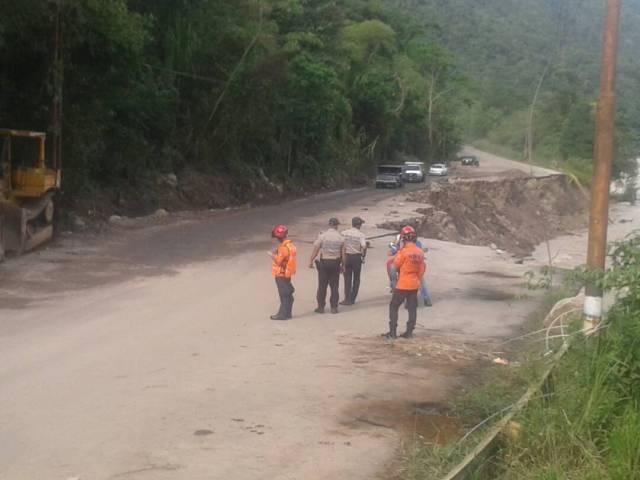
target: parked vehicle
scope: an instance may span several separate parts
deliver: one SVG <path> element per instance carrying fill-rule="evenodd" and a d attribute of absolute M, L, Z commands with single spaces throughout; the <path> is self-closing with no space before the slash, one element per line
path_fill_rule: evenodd
<path fill-rule="evenodd" d="M 424 166 L 424 162 L 405 162 L 404 173 L 404 181 L 412 183 L 419 183 L 425 181 Z"/>
<path fill-rule="evenodd" d="M 60 164 L 46 158 L 46 134 L 42 132 L 24 131 L 8 129 L 0 129 L 0 262 L 7 251 L 17 255 L 30 250 L 52 238 L 54 230 L 54 198 L 60 187 L 61 179 Z"/>
<path fill-rule="evenodd" d="M 474 166 L 479 167 L 479 161 L 477 157 L 475 156 L 464 156 L 460 158 L 461 164 L 461 165 L 466 166 Z"/>
<path fill-rule="evenodd" d="M 404 187 L 404 167 L 401 165 L 382 165 L 377 168 L 376 184 L 376 188 L 388 187 L 399 188 Z"/>
<path fill-rule="evenodd" d="M 448 168 L 445 164 L 439 163 L 437 164 L 433 164 L 430 168 L 428 172 L 429 175 L 436 176 L 444 176 L 448 175 Z"/>

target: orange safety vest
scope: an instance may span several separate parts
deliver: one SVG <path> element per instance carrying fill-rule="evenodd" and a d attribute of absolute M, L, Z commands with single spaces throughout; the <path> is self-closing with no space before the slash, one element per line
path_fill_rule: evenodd
<path fill-rule="evenodd" d="M 287 239 L 278 246 L 276 253 L 272 260 L 272 273 L 274 277 L 279 277 L 290 278 L 296 273 L 297 263 L 296 259 L 297 251 L 295 246 L 291 241 Z"/>
<path fill-rule="evenodd" d="M 401 290 L 419 290 L 421 281 L 426 269 L 424 257 L 424 251 L 411 242 L 407 242 L 403 248 L 396 254 L 393 263 L 398 272 L 398 280 L 395 288 Z"/>

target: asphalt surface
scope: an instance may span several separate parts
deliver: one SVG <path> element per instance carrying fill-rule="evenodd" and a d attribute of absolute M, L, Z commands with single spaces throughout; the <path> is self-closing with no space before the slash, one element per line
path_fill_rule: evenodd
<path fill-rule="evenodd" d="M 354 214 L 366 218 L 364 232 L 372 238 L 385 233 L 374 226 L 385 219 L 410 217 L 415 207 L 396 192 L 364 189 L 316 196 L 280 205 L 244 210 L 205 213 L 156 225 L 119 230 L 107 236 L 69 236 L 52 247 L 0 265 L 0 479 L 186 479 L 356 479 L 385 478 L 385 470 L 394 459 L 401 441 L 419 434 L 440 442 L 444 432 L 456 433 L 444 410 L 479 361 L 464 346 L 510 335 L 536 306 L 536 296 L 522 296 L 522 276 L 532 265 L 520 265 L 488 248 L 429 241 L 428 273 L 434 308 L 421 308 L 416 339 L 389 344 L 378 335 L 386 330 L 389 295 L 385 267 L 387 238 L 376 238 L 367 259 L 359 303 L 337 315 L 314 315 L 316 272 L 305 268 L 314 236 L 325 227 L 328 217 L 336 216 L 346 223 Z M 272 322 L 267 317 L 276 310 L 276 295 L 266 251 L 273 223 L 288 222 L 300 254 L 293 322 Z M 511 168 L 511 164 L 481 157 L 481 168 L 490 173 Z M 417 416 L 429 404 L 429 417 Z"/>

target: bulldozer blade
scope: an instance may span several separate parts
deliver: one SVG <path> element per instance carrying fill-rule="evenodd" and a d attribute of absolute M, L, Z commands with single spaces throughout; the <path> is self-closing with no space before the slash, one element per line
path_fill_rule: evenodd
<path fill-rule="evenodd" d="M 7 253 L 11 253 L 15 255 L 20 255 L 27 251 L 32 250 L 38 246 L 52 238 L 54 230 L 52 224 L 42 225 L 36 226 L 34 220 L 43 212 L 51 201 L 51 197 L 48 195 L 41 199 L 21 207 L 9 202 L 4 202 L 0 203 L 0 250 L 2 253 L 0 259 Z"/>
<path fill-rule="evenodd" d="M 26 235 L 26 221 L 23 210 L 18 208 L 5 208 L 4 211 L 0 211 L 0 249 L 2 249 L 4 254 L 11 253 L 19 255 L 23 252 Z"/>
<path fill-rule="evenodd" d="M 52 225 L 48 225 L 43 227 L 36 232 L 31 234 L 24 242 L 23 251 L 28 251 L 32 250 L 38 246 L 50 240 L 53 236 L 54 230 Z"/>

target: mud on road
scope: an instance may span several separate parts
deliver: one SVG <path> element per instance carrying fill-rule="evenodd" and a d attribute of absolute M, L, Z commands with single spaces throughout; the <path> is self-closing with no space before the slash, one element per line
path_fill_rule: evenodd
<path fill-rule="evenodd" d="M 428 278 L 435 306 L 420 309 L 416 339 L 387 343 L 378 336 L 387 328 L 388 284 L 385 270 L 387 231 L 375 225 L 420 215 L 415 210 L 426 207 L 401 193 L 365 189 L 315 197 L 279 206 L 172 216 L 142 225 L 116 228 L 106 236 L 70 236 L 48 249 L 0 265 L 0 478 L 185 479 L 357 479 L 374 478 L 393 461 L 401 442 L 420 434 L 439 442 L 458 432 L 447 411 L 471 366 L 489 365 L 496 340 L 513 334 L 538 305 L 538 299 L 524 290 L 522 277 L 536 263 L 516 264 L 511 256 L 485 246 L 463 245 L 441 240 L 428 240 Z M 267 320 L 277 302 L 266 251 L 270 226 L 287 218 L 304 267 L 314 238 L 332 215 L 346 223 L 355 214 L 365 218 L 364 232 L 372 239 L 358 304 L 335 315 L 314 315 L 316 272 L 302 267 L 296 277 L 295 320 L 284 323 Z M 480 169 L 491 175 L 501 171 L 499 160 L 482 161 Z"/>
<path fill-rule="evenodd" d="M 29 254 L 0 264 L 0 293 L 4 308 L 27 306 L 67 292 L 111 285 L 142 278 L 151 278 L 161 275 L 175 275 L 183 268 L 200 262 L 232 257 L 245 252 L 272 247 L 270 238 L 262 234 L 281 221 L 284 215 L 292 223 L 325 213 L 329 215 L 341 209 L 344 205 L 357 203 L 374 204 L 382 199 L 393 197 L 398 192 L 357 189 L 340 191 L 289 201 L 286 206 L 275 205 L 253 208 L 243 207 L 196 211 L 180 211 L 161 216 L 153 215 L 135 218 L 123 217 L 120 221 L 105 225 L 97 231 L 62 232 L 52 244 Z M 297 239 L 310 242 L 318 229 L 325 225 L 319 223 L 309 232 L 297 232 Z"/>
<path fill-rule="evenodd" d="M 587 200 L 582 191 L 565 176 L 557 175 L 542 177 L 529 177 L 523 174 L 504 178 L 484 178 L 461 180 L 433 184 L 410 194 L 407 200 L 424 205 L 416 211 L 421 214 L 412 221 L 421 236 L 470 245 L 493 245 L 497 248 L 522 256 L 530 255 L 537 245 L 558 236 L 587 226 Z M 393 221 L 382 224 L 383 228 L 398 229 L 402 222 Z"/>

